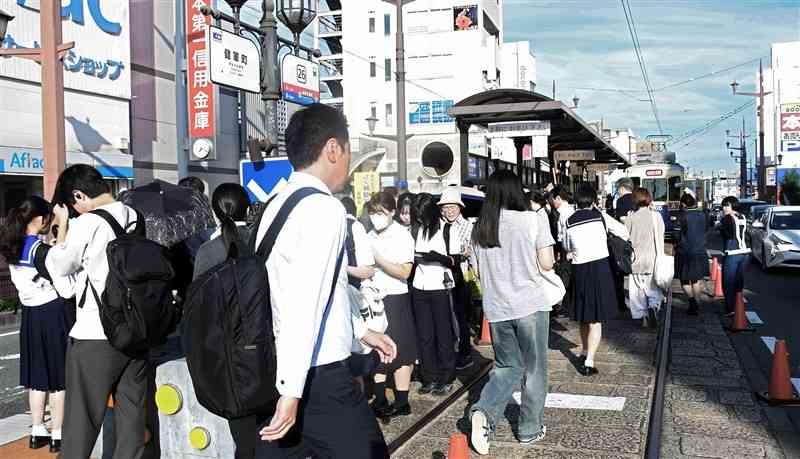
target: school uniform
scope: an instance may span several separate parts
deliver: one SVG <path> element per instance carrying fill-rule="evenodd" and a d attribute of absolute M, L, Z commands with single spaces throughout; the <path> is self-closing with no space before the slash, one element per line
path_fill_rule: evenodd
<path fill-rule="evenodd" d="M 421 375 L 425 384 L 433 383 L 443 385 L 451 383 L 455 377 L 455 338 L 450 292 L 445 284 L 446 280 L 452 283 L 453 275 L 451 269 L 437 262 L 427 261 L 418 258 L 416 269 L 412 285 L 412 297 L 421 363 Z M 414 249 L 418 255 L 433 252 L 443 255 L 447 253 L 442 228 L 428 238 L 426 238 L 422 229 L 418 232 Z"/>
<path fill-rule="evenodd" d="M 694 283 L 704 279 L 709 273 L 708 257 L 705 242 L 706 216 L 702 210 L 695 208 L 682 210 L 679 216 L 680 228 L 679 239 L 675 247 L 675 275 L 684 284 Z"/>
<path fill-rule="evenodd" d="M 348 363 L 354 339 L 361 339 L 366 329 L 357 330 L 347 292 L 348 282 L 344 265 L 334 280 L 335 267 L 342 257 L 346 234 L 345 209 L 323 182 L 310 174 L 294 171 L 285 186 L 266 208 L 256 234 L 256 245 L 260 244 L 280 208 L 291 194 L 301 188 L 314 187 L 323 193 L 307 196 L 291 212 L 266 262 L 269 279 L 274 332 L 277 354 L 276 388 L 281 395 L 300 399 L 296 424 L 283 439 L 274 442 L 258 441 L 256 457 L 274 458 L 287 457 L 335 457 L 361 459 L 388 458 L 388 451 L 381 431 L 373 414 L 351 375 Z M 261 427 L 268 425 L 272 412 L 258 421 Z M 319 335 L 321 344 L 315 347 Z"/>
<path fill-rule="evenodd" d="M 22 317 L 20 333 L 20 385 L 29 389 L 48 392 L 65 390 L 65 361 L 68 332 L 70 325 L 69 304 L 65 298 L 74 296 L 74 279 L 56 278 L 55 283 L 51 278 L 45 266 L 38 262 L 49 247 L 35 236 L 26 236 L 19 263 L 9 265 L 11 280 L 18 292 L 22 310 Z"/>
<path fill-rule="evenodd" d="M 747 224 L 745 217 L 737 213 L 724 216 L 720 229 L 723 239 L 724 256 L 722 266 L 723 279 L 722 280 L 726 311 L 731 312 L 735 311 L 736 301 L 736 294 L 744 290 L 744 270 L 750 250 L 747 246 L 744 238 Z"/>
<path fill-rule="evenodd" d="M 78 305 L 75 325 L 71 328 L 66 363 L 66 386 L 62 457 L 68 458 L 87 457 L 91 454 L 106 412 L 109 393 L 115 397 L 114 428 L 116 440 L 113 457 L 117 459 L 140 458 L 144 454 L 145 402 L 147 369 L 144 357 L 130 357 L 109 344 L 100 320 L 99 307 L 90 289 L 89 282 L 95 288 L 98 297 L 102 297 L 109 272 L 106 250 L 108 243 L 116 238 L 114 229 L 101 217 L 90 212 L 70 220 L 66 241 L 54 246 L 47 255 L 47 263 L 53 276 L 75 275 Z M 114 202 L 98 208 L 109 212 L 124 229 L 137 220 L 136 211 L 120 202 Z"/>

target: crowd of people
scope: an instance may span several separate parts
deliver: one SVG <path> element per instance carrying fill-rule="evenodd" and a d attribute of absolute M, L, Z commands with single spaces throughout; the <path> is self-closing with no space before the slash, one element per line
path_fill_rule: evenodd
<path fill-rule="evenodd" d="M 292 115 L 286 134 L 287 152 L 295 171 L 283 187 L 274 191 L 268 203 L 253 207 L 245 189 L 234 183 L 221 184 L 211 194 L 210 205 L 219 224 L 187 239 L 195 281 L 233 255 L 254 255 L 276 220 L 286 219 L 265 261 L 275 344 L 277 400 L 272 410 L 229 420 L 238 458 L 330 456 L 353 458 L 389 457 L 378 422 L 411 414 L 409 392 L 415 379 L 420 381 L 419 393 L 441 398 L 451 392 L 457 373 L 474 365 L 470 336 L 482 319 L 473 314 L 472 282 L 480 283 L 482 313 L 490 328 L 496 363 L 478 401 L 470 408 L 472 445 L 478 453 L 487 455 L 492 434 L 512 393 L 521 388 L 522 405 L 517 433 L 520 443 L 538 443 L 547 434 L 543 419 L 547 387 L 547 353 L 551 311 L 564 313 L 580 324 L 580 353 L 575 357 L 577 373 L 595 376 L 603 323 L 619 317 L 621 308 L 651 327 L 665 295 L 654 279 L 655 260 L 664 253 L 664 224 L 647 189 L 634 187 L 629 178 L 618 181 L 616 206 L 601 206 L 597 192 L 589 183 L 578 184 L 574 193 L 562 185 L 527 191 L 513 171 L 499 170 L 490 176 L 479 217 L 466 219 L 460 187 L 445 187 L 440 196 L 382 191 L 369 198 L 359 219 L 353 199 L 333 197 L 347 183 L 350 154 L 346 120 L 337 110 L 317 103 Z M 115 401 L 115 458 L 141 458 L 145 451 L 146 376 L 153 370 L 145 355 L 124 352 L 110 344 L 101 316 L 109 273 L 108 246 L 119 235 L 106 219 L 109 215 L 125 231 L 143 224 L 141 212 L 116 200 L 100 174 L 90 166 L 74 164 L 61 173 L 55 205 L 33 196 L 11 211 L 0 234 L 0 254 L 6 258 L 23 307 L 21 381 L 30 391 L 32 425 L 30 448 L 46 447 L 66 458 L 88 458 L 100 430 L 110 393 Z M 685 194 L 677 239 L 675 272 L 690 299 L 689 315 L 699 313 L 703 278 L 708 274 L 704 219 L 693 196 Z M 730 257 L 725 260 L 726 303 L 731 311 L 741 283 L 742 226 L 734 198 L 726 199 L 723 232 Z M 629 273 L 620 272 L 605 241 L 612 236 L 629 242 L 635 254 Z M 203 182 L 190 177 L 180 183 L 203 194 Z M 43 424 L 47 398 L 53 418 L 50 431 Z M 303 190 L 312 190 L 301 200 L 289 199 Z"/>

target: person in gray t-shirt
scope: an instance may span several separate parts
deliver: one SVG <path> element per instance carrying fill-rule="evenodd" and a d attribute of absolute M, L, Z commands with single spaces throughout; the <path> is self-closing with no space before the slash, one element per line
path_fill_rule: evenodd
<path fill-rule="evenodd" d="M 483 293 L 484 314 L 490 325 L 496 362 L 478 402 L 471 407 L 472 443 L 478 454 L 488 454 L 490 436 L 511 395 L 524 379 L 518 434 L 519 442 L 528 444 L 537 442 L 544 438 L 547 429 L 543 424 L 544 406 L 547 390 L 547 352 L 549 328 L 549 312 L 565 293 L 563 282 L 554 274 L 553 238 L 543 218 L 531 209 L 518 177 L 512 171 L 502 170 L 494 173 L 489 180 L 485 202 L 472 236 L 473 252 Z"/>

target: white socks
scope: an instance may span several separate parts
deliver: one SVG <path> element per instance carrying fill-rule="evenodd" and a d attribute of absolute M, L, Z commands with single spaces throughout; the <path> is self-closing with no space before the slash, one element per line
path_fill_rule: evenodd
<path fill-rule="evenodd" d="M 41 425 L 33 425 L 32 427 L 31 436 L 42 437 L 50 436 L 50 434 L 47 429 L 44 425 L 40 424 Z"/>
<path fill-rule="evenodd" d="M 55 430 L 57 429 L 55 429 L 51 431 L 51 438 L 54 440 L 60 440 L 62 439 L 61 435 L 62 435 L 61 429 Z"/>
<path fill-rule="evenodd" d="M 587 358 L 584 364 L 586 367 L 590 367 L 594 368 L 594 361 Z"/>

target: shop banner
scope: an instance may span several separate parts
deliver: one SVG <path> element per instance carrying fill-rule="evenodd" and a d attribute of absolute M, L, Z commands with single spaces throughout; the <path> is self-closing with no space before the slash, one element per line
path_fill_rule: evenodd
<path fill-rule="evenodd" d="M 205 5 L 205 0 L 185 0 L 186 21 L 187 71 L 188 123 L 190 138 L 213 138 L 215 131 L 215 99 L 214 86 L 210 79 L 209 66 L 209 52 L 206 38 L 211 22 L 211 17 L 202 14 L 200 8 Z"/>

